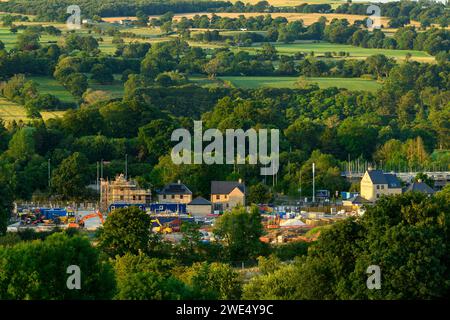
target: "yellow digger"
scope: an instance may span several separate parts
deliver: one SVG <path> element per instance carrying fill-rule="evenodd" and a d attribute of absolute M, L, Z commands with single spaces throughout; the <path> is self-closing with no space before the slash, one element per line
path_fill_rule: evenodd
<path fill-rule="evenodd" d="M 152 231 L 156 233 L 161 233 L 166 234 L 171 233 L 173 232 L 172 228 L 171 228 L 167 226 L 162 225 L 159 219 L 155 219 L 150 221 L 153 223 L 154 222 L 158 224 L 158 226 L 152 228 Z"/>

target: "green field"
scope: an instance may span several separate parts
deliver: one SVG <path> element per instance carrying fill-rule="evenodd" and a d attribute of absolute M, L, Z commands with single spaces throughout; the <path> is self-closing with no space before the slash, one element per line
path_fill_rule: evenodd
<path fill-rule="evenodd" d="M 27 77 L 27 79 L 32 80 L 38 85 L 38 91 L 42 94 L 52 94 L 58 98 L 62 101 L 71 103 L 75 102 L 75 100 L 71 93 L 55 79 L 51 77 L 45 76 L 33 76 L 31 77 Z"/>
<path fill-rule="evenodd" d="M 38 88 L 39 92 L 44 94 L 45 93 L 51 94 L 57 97 L 64 102 L 74 102 L 76 101 L 69 91 L 65 88 L 55 79 L 51 77 L 45 76 L 34 76 L 27 78 L 34 81 L 39 85 Z M 114 83 L 110 84 L 99 84 L 89 80 L 89 88 L 96 90 L 101 90 L 109 93 L 114 98 L 122 97 L 124 89 L 123 84 L 120 80 L 121 75 L 115 75 L 115 79 Z M 89 74 L 86 75 L 89 77 Z"/>
<path fill-rule="evenodd" d="M 422 51 L 412 50 L 377 49 L 357 47 L 349 45 L 335 44 L 325 42 L 315 43 L 311 41 L 303 41 L 298 43 L 288 44 L 284 44 L 274 43 L 275 48 L 282 54 L 293 54 L 297 52 L 302 52 L 307 53 L 314 52 L 315 55 L 322 55 L 326 52 L 350 52 L 350 58 L 365 58 L 372 55 L 379 54 L 383 54 L 389 57 L 400 59 L 404 59 L 407 53 L 411 54 L 413 59 L 424 61 L 434 61 L 434 57 Z M 262 47 L 259 45 L 255 46 L 242 48 L 241 49 L 253 52 L 255 52 Z"/>
<path fill-rule="evenodd" d="M 0 40 L 4 43 L 7 50 L 14 48 L 17 39 L 17 35 L 21 33 L 22 31 L 17 32 L 19 33 L 14 34 L 9 31 L 9 28 L 0 28 Z M 40 43 L 43 45 L 53 42 L 58 41 L 59 37 L 42 34 L 40 38 Z"/>
<path fill-rule="evenodd" d="M 11 102 L 5 99 L 0 97 L 0 119 L 4 120 L 5 122 L 9 122 L 14 120 L 18 121 L 22 120 L 23 121 L 29 120 L 26 114 L 24 107 L 13 102 Z M 60 117 L 64 114 L 64 111 L 42 111 L 41 114 L 44 120 L 51 118 Z"/>
<path fill-rule="evenodd" d="M 220 77 L 222 80 L 231 82 L 236 87 L 252 89 L 261 87 L 284 88 L 295 88 L 295 82 L 300 78 L 296 77 L 262 77 L 244 76 L 246 77 L 239 76 Z M 322 78 L 312 77 L 310 78 L 305 78 L 307 83 L 318 84 L 320 88 L 325 88 L 334 87 L 343 88 L 351 90 L 359 90 L 376 91 L 380 86 L 380 84 L 373 80 L 369 80 L 358 78 Z"/>

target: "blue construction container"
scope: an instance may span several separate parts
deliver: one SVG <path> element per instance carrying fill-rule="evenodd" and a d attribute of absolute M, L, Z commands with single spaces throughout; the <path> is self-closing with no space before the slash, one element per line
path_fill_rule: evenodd
<path fill-rule="evenodd" d="M 149 212 L 158 214 L 159 213 L 172 213 L 187 214 L 187 209 L 186 204 L 168 203 L 163 203 L 141 204 L 116 203 L 110 205 L 107 212 L 111 212 L 112 210 L 125 208 L 132 207 L 137 207 L 141 210 L 145 212 Z"/>
<path fill-rule="evenodd" d="M 59 217 L 63 217 L 67 215 L 67 210 L 63 208 L 40 208 L 39 211 L 45 218 L 51 220 Z"/>
<path fill-rule="evenodd" d="M 341 196 L 343 200 L 346 200 L 359 195 L 359 193 L 357 192 L 341 192 Z"/>

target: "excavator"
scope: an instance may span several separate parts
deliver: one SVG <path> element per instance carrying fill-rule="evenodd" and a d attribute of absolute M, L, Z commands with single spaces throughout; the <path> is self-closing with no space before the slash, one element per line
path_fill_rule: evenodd
<path fill-rule="evenodd" d="M 83 228 L 85 225 L 85 221 L 88 220 L 92 218 L 99 217 L 101 224 L 105 223 L 104 222 L 103 216 L 100 211 L 97 211 L 97 212 L 86 215 L 80 219 L 77 223 L 73 222 L 68 224 L 68 228 Z"/>
<path fill-rule="evenodd" d="M 167 234 L 167 233 L 171 233 L 173 232 L 172 228 L 171 228 L 167 226 L 162 225 L 158 218 L 155 219 L 150 221 L 153 223 L 154 222 L 158 224 L 158 226 L 153 228 L 152 229 L 153 232 Z"/>

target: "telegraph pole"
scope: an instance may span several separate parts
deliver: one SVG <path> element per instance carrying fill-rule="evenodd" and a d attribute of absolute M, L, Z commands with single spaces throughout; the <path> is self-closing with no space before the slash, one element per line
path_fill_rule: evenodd
<path fill-rule="evenodd" d="M 49 157 L 48 162 L 48 187 L 52 186 L 51 185 L 51 161 L 50 163 L 51 159 Z"/>
<path fill-rule="evenodd" d="M 312 182 L 313 192 L 312 199 L 314 204 L 315 202 L 315 163 L 312 163 L 312 172 L 313 178 Z"/>
<path fill-rule="evenodd" d="M 128 167 L 127 158 L 127 153 L 125 156 L 125 179 L 128 180 L 127 177 L 127 165 Z"/>

